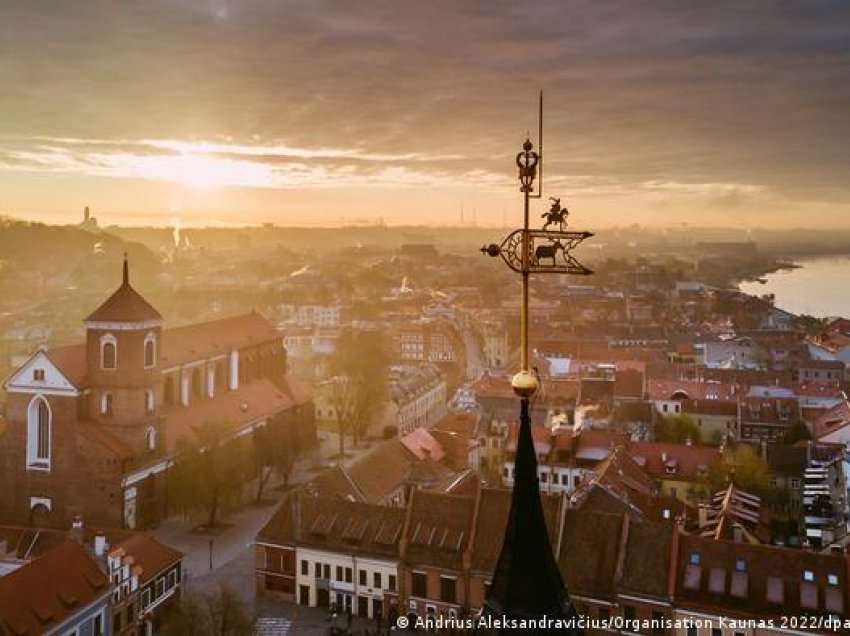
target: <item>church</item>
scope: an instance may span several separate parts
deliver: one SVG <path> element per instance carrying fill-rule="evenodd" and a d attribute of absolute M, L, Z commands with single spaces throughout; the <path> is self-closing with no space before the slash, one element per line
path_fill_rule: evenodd
<path fill-rule="evenodd" d="M 168 515 L 166 483 L 169 467 L 177 455 L 178 441 L 209 421 L 228 422 L 234 438 L 266 425 L 285 426 L 291 444 L 302 449 L 315 443 L 313 404 L 309 393 L 288 372 L 283 338 L 269 321 L 256 312 L 174 328 L 165 328 L 162 316 L 130 283 L 129 267 L 125 256 L 122 285 L 85 320 L 85 342 L 36 352 L 5 381 L 6 415 L 0 417 L 0 520 L 46 527 L 68 527 L 78 515 L 87 523 L 142 530 Z"/>

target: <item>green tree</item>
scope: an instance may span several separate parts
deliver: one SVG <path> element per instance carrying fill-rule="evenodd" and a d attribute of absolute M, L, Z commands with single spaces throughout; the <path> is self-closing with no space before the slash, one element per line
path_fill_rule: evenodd
<path fill-rule="evenodd" d="M 382 410 L 386 397 L 388 368 L 390 361 L 389 347 L 385 337 L 380 331 L 364 331 L 347 331 L 339 339 L 329 364 L 331 376 L 330 399 L 338 426 L 340 457 L 344 456 L 344 435 L 349 430 L 356 445 L 376 416 Z"/>
<path fill-rule="evenodd" d="M 689 416 L 682 414 L 662 418 L 655 424 L 655 437 L 657 441 L 677 443 L 684 443 L 689 440 L 695 444 L 699 444 L 702 440 L 702 434 L 700 429 L 694 420 Z"/>
<path fill-rule="evenodd" d="M 179 604 L 171 609 L 165 616 L 161 633 L 165 636 L 253 636 L 256 623 L 256 619 L 231 588 L 221 585 L 216 592 L 210 595 L 190 594 L 184 595 Z"/>
<path fill-rule="evenodd" d="M 744 444 L 739 444 L 725 452 L 721 460 L 709 468 L 708 483 L 715 492 L 726 488 L 731 480 L 737 488 L 759 496 L 764 496 L 768 493 L 769 475 L 769 469 L 766 463 L 751 446 Z"/>

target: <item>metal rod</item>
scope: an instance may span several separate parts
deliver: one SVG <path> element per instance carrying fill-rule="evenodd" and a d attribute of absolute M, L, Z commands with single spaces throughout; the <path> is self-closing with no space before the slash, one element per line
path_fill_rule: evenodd
<path fill-rule="evenodd" d="M 521 371 L 528 371 L 529 366 L 528 361 L 528 334 L 529 326 L 528 322 L 529 306 L 529 203 L 530 195 L 527 188 L 524 194 L 524 224 L 522 238 L 522 287 L 521 312 Z"/>

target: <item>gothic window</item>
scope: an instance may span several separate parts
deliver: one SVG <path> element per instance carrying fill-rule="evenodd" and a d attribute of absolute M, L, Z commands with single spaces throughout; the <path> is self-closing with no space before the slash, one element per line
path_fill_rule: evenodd
<path fill-rule="evenodd" d="M 46 399 L 37 395 L 30 403 L 27 414 L 27 465 L 34 468 L 49 469 L 51 456 L 52 415 Z"/>
<path fill-rule="evenodd" d="M 112 394 L 108 393 L 104 393 L 101 397 L 101 414 L 107 416 L 111 416 L 113 413 L 113 398 Z"/>
<path fill-rule="evenodd" d="M 156 446 L 156 431 L 153 427 L 149 427 L 146 432 L 146 446 L 147 450 L 151 451 L 155 450 Z"/>
<path fill-rule="evenodd" d="M 154 334 L 149 334 L 145 337 L 144 348 L 144 367 L 149 368 L 154 367 L 156 363 L 156 343 Z"/>
<path fill-rule="evenodd" d="M 101 367 L 104 369 L 117 369 L 117 342 L 114 336 L 110 335 L 106 335 L 101 338 Z"/>

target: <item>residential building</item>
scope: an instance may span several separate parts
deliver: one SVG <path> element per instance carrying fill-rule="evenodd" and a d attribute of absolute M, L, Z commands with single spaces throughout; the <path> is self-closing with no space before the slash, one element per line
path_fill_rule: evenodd
<path fill-rule="evenodd" d="M 44 634 L 61 636 L 74 635 L 110 636 L 112 616 L 110 602 L 112 589 L 109 578 L 85 547 L 73 539 L 66 539 L 40 556 L 0 578 L 0 632 L 16 636 Z"/>

